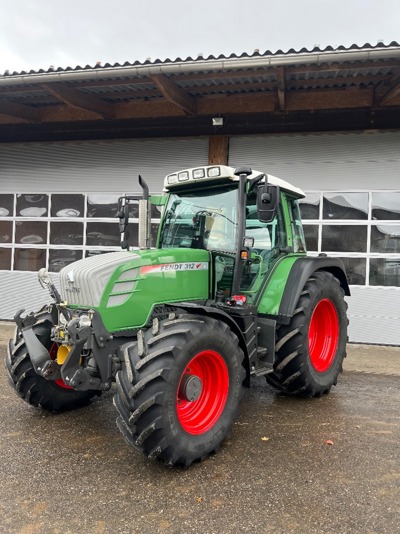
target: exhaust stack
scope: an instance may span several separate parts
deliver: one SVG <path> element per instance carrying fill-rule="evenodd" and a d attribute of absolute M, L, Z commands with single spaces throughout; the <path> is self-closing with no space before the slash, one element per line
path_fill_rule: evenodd
<path fill-rule="evenodd" d="M 139 220 L 138 241 L 139 249 L 143 250 L 151 248 L 151 208 L 149 200 L 149 188 L 147 184 L 143 178 L 139 174 L 139 183 L 143 191 L 143 197 L 139 201 Z"/>

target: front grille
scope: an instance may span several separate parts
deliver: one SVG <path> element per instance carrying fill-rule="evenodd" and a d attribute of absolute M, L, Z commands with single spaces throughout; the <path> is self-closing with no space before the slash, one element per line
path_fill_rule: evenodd
<path fill-rule="evenodd" d="M 61 298 L 69 304 L 74 305 L 79 305 L 91 307 L 98 307 L 105 287 L 115 269 L 123 264 L 139 258 L 139 255 L 126 251 L 112 252 L 83 259 L 63 268 L 60 272 L 60 278 Z"/>

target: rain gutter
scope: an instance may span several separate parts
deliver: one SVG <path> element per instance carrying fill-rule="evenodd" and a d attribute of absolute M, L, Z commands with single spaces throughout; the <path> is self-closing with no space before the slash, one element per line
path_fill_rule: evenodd
<path fill-rule="evenodd" d="M 387 47 L 382 49 L 375 49 L 320 52 L 295 53 L 286 55 L 252 56 L 244 58 L 225 58 L 198 60 L 182 60 L 169 63 L 147 64 L 132 66 L 105 67 L 63 71 L 0 76 L 0 86 L 43 83 L 90 80 L 99 80 L 129 77 L 143 78 L 156 74 L 186 74 L 205 71 L 211 72 L 238 69 L 267 68 L 310 64 L 317 65 L 361 61 L 370 61 L 396 59 L 400 59 L 400 47 Z"/>

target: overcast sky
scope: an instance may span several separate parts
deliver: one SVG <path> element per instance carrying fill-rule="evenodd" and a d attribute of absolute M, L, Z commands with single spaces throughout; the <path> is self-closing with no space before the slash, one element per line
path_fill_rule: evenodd
<path fill-rule="evenodd" d="M 311 49 L 316 45 L 321 47 L 371 43 L 375 45 L 379 39 L 388 44 L 392 41 L 400 42 L 400 0 L 199 0 L 195 2 L 186 0 L 0 0 L 0 73 L 54 67 L 94 66 L 98 61 L 111 64 L 156 59 L 197 57 L 201 52 L 204 56 L 247 52 L 251 53 L 258 48 L 260 52 L 306 48 Z"/>

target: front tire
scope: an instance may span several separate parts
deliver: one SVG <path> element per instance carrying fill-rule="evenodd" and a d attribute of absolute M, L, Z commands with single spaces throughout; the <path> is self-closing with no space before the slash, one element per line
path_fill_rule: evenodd
<path fill-rule="evenodd" d="M 127 344 L 122 348 L 125 364 L 117 376 L 118 392 L 113 401 L 119 413 L 117 424 L 127 441 L 150 459 L 158 458 L 168 465 L 182 465 L 186 467 L 216 451 L 229 432 L 237 411 L 244 374 L 243 362 L 244 356 L 238 344 L 238 339 L 224 322 L 208 317 L 188 315 L 182 315 L 177 318 L 161 321 L 155 333 L 153 328 L 138 336 L 137 342 Z"/>
<path fill-rule="evenodd" d="M 35 372 L 25 342 L 17 328 L 14 340 L 10 340 L 5 364 L 10 384 L 17 393 L 24 401 L 33 406 L 42 408 L 50 412 L 58 412 L 75 409 L 88 403 L 94 395 L 101 395 L 100 391 L 89 390 L 85 391 L 76 391 L 69 387 L 61 380 L 53 381 L 47 380 Z M 49 357 L 51 357 L 55 344 L 51 341 L 50 336 L 52 325 L 50 314 L 39 312 L 36 323 L 33 327 L 33 331 L 41 342 L 49 351 Z"/>
<path fill-rule="evenodd" d="M 344 292 L 338 281 L 330 272 L 315 272 L 308 280 L 298 300 L 295 311 L 289 325 L 280 325 L 277 331 L 276 356 L 274 367 L 274 372 L 266 376 L 267 382 L 274 387 L 288 394 L 310 397 L 317 397 L 330 392 L 332 385 L 336 385 L 338 376 L 342 369 L 343 361 L 346 355 L 347 331 L 347 305 L 344 299 Z"/>

